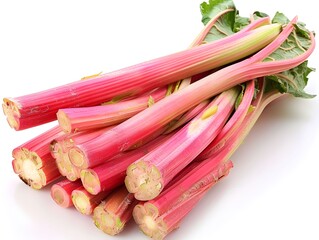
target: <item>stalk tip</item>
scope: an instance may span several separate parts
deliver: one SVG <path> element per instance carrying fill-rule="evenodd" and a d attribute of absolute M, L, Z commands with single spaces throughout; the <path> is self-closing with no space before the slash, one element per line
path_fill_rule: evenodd
<path fill-rule="evenodd" d="M 163 182 L 162 177 L 160 172 L 156 166 L 152 164 L 142 160 L 134 163 L 130 165 L 127 169 L 127 175 L 125 179 L 125 183 L 126 187 L 129 192 L 134 194 L 135 198 L 138 200 L 145 201 L 153 199 L 160 194 L 163 188 Z"/>
<path fill-rule="evenodd" d="M 119 233 L 124 229 L 124 225 L 120 218 L 114 214 L 111 213 L 104 208 L 106 203 L 102 202 L 99 206 L 94 209 L 93 215 L 93 219 L 95 226 L 105 233 L 113 236 Z"/>
<path fill-rule="evenodd" d="M 71 198 L 70 200 L 69 196 L 63 188 L 56 184 L 51 187 L 51 196 L 54 201 L 60 206 L 64 208 L 66 208 L 72 205 Z"/>
<path fill-rule="evenodd" d="M 89 199 L 82 191 L 78 190 L 74 190 L 73 192 L 72 190 L 72 201 L 76 209 L 81 213 L 85 215 L 89 215 L 91 214 L 93 210 L 91 207 L 90 201 Z"/>
<path fill-rule="evenodd" d="M 167 227 L 163 219 L 159 218 L 158 217 L 159 213 L 157 208 L 152 204 L 148 203 L 143 204 L 145 205 L 140 204 L 136 205 L 133 211 L 133 217 L 135 221 L 144 234 L 152 238 L 157 240 L 161 240 L 168 234 Z"/>
<path fill-rule="evenodd" d="M 41 168 L 42 167 L 41 160 L 37 154 L 33 152 L 26 149 L 20 149 L 16 151 L 15 150 L 14 155 L 15 159 L 13 160 L 12 164 L 14 172 L 19 175 L 20 179 L 25 183 L 31 187 L 35 189 L 40 189 L 46 185 L 47 180 L 45 175 Z"/>
<path fill-rule="evenodd" d="M 72 128 L 69 118 L 66 113 L 62 110 L 61 109 L 57 112 L 56 116 L 57 114 L 57 119 L 60 126 L 62 130 L 66 133 L 70 133 L 72 132 Z"/>
<path fill-rule="evenodd" d="M 73 165 L 82 169 L 86 169 L 87 168 L 87 164 L 85 160 L 84 154 L 80 149 L 76 148 L 73 148 L 69 150 L 69 156 L 70 160 Z"/>
<path fill-rule="evenodd" d="M 80 173 L 81 177 L 82 184 L 85 189 L 90 193 L 94 195 L 99 194 L 97 193 L 101 192 L 101 184 L 98 176 L 93 169 L 85 169 L 80 171 L 82 172 Z"/>
<path fill-rule="evenodd" d="M 4 115 L 7 117 L 7 121 L 10 127 L 16 130 L 20 129 L 19 128 L 19 121 L 20 113 L 19 108 L 17 103 L 12 100 L 8 98 L 5 98 L 4 97 L 2 106 Z"/>

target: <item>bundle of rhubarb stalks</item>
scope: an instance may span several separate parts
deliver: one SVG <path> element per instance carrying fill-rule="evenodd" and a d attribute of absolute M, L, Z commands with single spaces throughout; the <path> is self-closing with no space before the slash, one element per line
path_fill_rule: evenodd
<path fill-rule="evenodd" d="M 307 59 L 315 48 L 314 34 L 295 18 L 290 20 L 282 13 L 277 13 L 271 18 L 263 12 L 252 13 L 250 17 L 241 17 L 231 0 L 210 0 L 201 4 L 203 29 L 186 50 L 105 74 L 96 74 L 62 86 L 23 96 L 4 99 L 3 109 L 10 126 L 16 130 L 26 129 L 57 120 L 57 126 L 21 145 L 13 150 L 13 170 L 26 184 L 35 189 L 50 187 L 53 200 L 63 208 L 74 207 L 83 214 L 92 216 L 94 224 L 105 233 L 112 235 L 120 233 L 132 217 L 143 232 L 154 239 L 162 239 L 179 226 L 182 221 L 192 209 L 219 180 L 228 175 L 233 166 L 230 157 L 243 141 L 267 105 L 279 97 L 290 94 L 297 97 L 310 98 L 315 97 L 304 91 L 311 69 L 307 64 Z"/>

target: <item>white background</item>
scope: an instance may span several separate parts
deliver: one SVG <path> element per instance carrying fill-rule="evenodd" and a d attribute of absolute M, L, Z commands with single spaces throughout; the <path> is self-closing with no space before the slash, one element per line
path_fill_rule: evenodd
<path fill-rule="evenodd" d="M 159 1 L 33 1 L 21 1 L 12 0 L 0 2 L 0 97 L 14 97 L 66 83 L 102 71 L 107 72 L 187 48 L 201 28 L 199 5 L 200 1 L 165 0 Z M 310 100 L 296 99 L 289 97 L 278 101 L 267 108 L 249 136 L 232 158 L 235 166 L 230 175 L 211 190 L 185 220 L 179 229 L 170 235 L 167 239 L 216 239 L 220 240 L 239 239 L 319 239 L 318 227 L 319 219 L 319 123 L 319 97 Z M 9 128 L 3 115 L 0 116 L 0 151 L 1 155 L 0 168 L 0 211 L 1 215 L 0 239 L 16 239 L 103 240 L 112 238 L 99 231 L 93 224 L 90 218 L 81 215 L 74 210 L 67 210 L 60 208 L 50 199 L 49 190 L 35 191 L 23 184 L 13 172 L 11 166 L 11 149 L 50 127 L 44 126 L 19 132 Z M 296 14 L 311 29 L 319 32 L 318 11 L 311 0 L 300 1 L 297 5 L 291 1 L 267 0 L 241 1 L 237 0 L 236 4 L 242 15 L 247 16 L 256 9 L 273 15 L 277 9 L 284 12 L 291 18 Z M 117 239 L 147 239 L 132 222 L 128 227 Z M 319 94 L 318 73 L 311 73 L 308 89 L 309 93 Z M 311 66 L 318 68 L 319 57 L 317 49 L 310 60 Z"/>

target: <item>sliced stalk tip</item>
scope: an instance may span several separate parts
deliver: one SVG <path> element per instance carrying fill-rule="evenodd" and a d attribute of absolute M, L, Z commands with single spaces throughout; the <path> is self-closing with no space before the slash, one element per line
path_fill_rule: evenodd
<path fill-rule="evenodd" d="M 159 195 L 163 188 L 163 181 L 160 172 L 156 166 L 147 162 L 141 160 L 137 162 L 130 165 L 127 170 L 127 175 L 125 179 L 125 184 L 127 189 L 130 193 L 134 193 L 135 198 L 142 201 L 149 200 L 154 198 Z"/>
<path fill-rule="evenodd" d="M 100 181 L 98 175 L 94 172 L 95 171 L 90 169 L 86 169 L 81 171 L 81 180 L 84 188 L 90 193 L 94 195 L 99 193 L 100 191 L 101 193 L 101 186 Z"/>
<path fill-rule="evenodd" d="M 72 148 L 71 150 L 70 148 L 68 155 L 69 153 L 70 162 L 71 160 L 72 164 L 79 168 L 86 169 L 88 166 L 87 162 L 84 160 L 86 159 L 84 154 L 80 149 L 76 148 Z"/>
<path fill-rule="evenodd" d="M 158 218 L 158 210 L 154 205 L 149 203 L 145 203 L 144 205 L 140 204 L 136 205 L 133 211 L 133 217 L 135 221 L 143 232 L 146 235 L 156 240 L 160 240 L 164 238 L 168 233 L 167 227 L 165 223 L 162 219 Z"/>
<path fill-rule="evenodd" d="M 15 173 L 19 175 L 20 179 L 25 183 L 31 187 L 35 189 L 40 189 L 48 184 L 49 181 L 57 179 L 59 177 L 59 173 L 57 167 L 52 164 L 50 166 L 44 167 L 42 166 L 42 162 L 40 157 L 35 153 L 26 149 L 22 149 L 15 152 L 15 158 L 12 163 L 13 169 Z"/>
<path fill-rule="evenodd" d="M 93 216 L 93 220 L 96 227 L 105 233 L 112 236 L 116 235 L 122 231 L 125 225 L 121 220 L 120 217 L 119 217 L 104 209 L 106 203 L 104 202 L 94 209 Z"/>
<path fill-rule="evenodd" d="M 72 131 L 72 127 L 71 125 L 68 117 L 63 111 L 59 110 L 57 113 L 57 119 L 59 124 L 63 131 L 67 133 L 71 133 Z"/>
<path fill-rule="evenodd" d="M 74 190 L 72 193 L 72 201 L 76 209 L 81 213 L 85 215 L 89 215 L 91 214 L 93 210 L 91 207 L 90 201 L 87 195 L 82 192 L 83 191 L 78 190 Z"/>
<path fill-rule="evenodd" d="M 18 119 L 20 115 L 18 104 L 12 100 L 5 98 L 4 97 L 2 106 L 4 115 L 7 117 L 7 121 L 10 127 L 16 130 L 19 128 L 19 123 Z"/>

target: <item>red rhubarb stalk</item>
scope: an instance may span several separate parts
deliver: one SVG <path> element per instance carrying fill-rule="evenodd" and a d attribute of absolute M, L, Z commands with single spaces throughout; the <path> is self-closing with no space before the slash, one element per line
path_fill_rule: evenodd
<path fill-rule="evenodd" d="M 126 170 L 128 166 L 151 151 L 158 147 L 170 138 L 172 134 L 164 136 L 163 135 L 158 137 L 152 141 L 141 147 L 133 150 L 122 153 L 114 157 L 109 161 L 105 163 L 90 169 L 85 169 L 81 171 L 81 177 L 82 183 L 85 188 L 89 193 L 93 194 L 97 194 L 102 191 L 106 191 L 114 188 L 123 184 L 126 174 Z"/>
<path fill-rule="evenodd" d="M 55 160 L 52 156 L 50 152 L 50 143 L 53 139 L 61 136 L 64 134 L 58 126 L 57 126 L 36 137 L 14 149 L 12 153 L 14 159 L 12 162 L 13 169 L 16 174 L 18 174 L 22 181 L 23 181 L 30 186 L 35 189 L 40 189 L 43 187 L 56 180 L 61 176 L 55 163 Z"/>
<path fill-rule="evenodd" d="M 216 152 L 207 152 L 208 154 L 199 157 L 222 158 L 226 159 L 231 157 L 231 156 L 240 145 L 248 134 L 256 122 L 267 105 L 276 99 L 283 95 L 276 90 L 266 93 L 260 94 L 260 97 L 255 100 L 252 104 L 254 106 L 254 110 L 246 115 L 240 127 L 236 129 L 230 137 L 225 144 L 223 148 Z"/>
<path fill-rule="evenodd" d="M 51 196 L 54 201 L 60 206 L 64 208 L 68 208 L 73 206 L 72 197 L 71 195 L 73 190 L 80 188 L 82 185 L 81 181 L 80 180 L 76 181 L 73 182 L 66 179 L 65 180 L 61 180 L 61 181 L 51 186 Z"/>
<path fill-rule="evenodd" d="M 279 36 L 266 47 L 256 54 L 247 59 L 224 68 L 159 101 L 150 108 L 146 109 L 122 123 L 118 125 L 111 130 L 85 145 L 79 145 L 74 151 L 74 156 L 84 160 L 81 167 L 85 168 L 100 164 L 104 159 L 115 155 L 119 152 L 124 151 L 137 142 L 156 131 L 186 111 L 208 98 L 248 80 L 267 75 L 270 75 L 284 71 L 299 65 L 308 58 L 315 48 L 313 34 L 309 32 L 311 41 L 309 48 L 299 55 L 291 59 L 270 61 L 261 62 L 279 47 L 294 29 L 293 25 L 296 21 L 296 19 L 291 23 L 287 24 Z M 280 29 L 281 25 L 270 25 L 278 30 Z M 274 33 L 274 28 L 268 34 Z M 262 27 L 255 30 L 260 30 Z"/>
<path fill-rule="evenodd" d="M 127 170 L 127 175 L 125 179 L 126 186 L 129 192 L 134 193 L 135 198 L 143 201 L 152 199 L 159 195 L 165 186 L 185 167 L 193 160 L 205 149 L 221 130 L 231 114 L 234 108 L 235 102 L 239 93 L 239 88 L 233 88 L 222 93 L 211 102 L 205 110 L 175 134 L 166 142 L 156 149 L 129 166 Z"/>
<path fill-rule="evenodd" d="M 143 96 L 127 101 L 110 104 L 106 106 L 101 106 L 82 108 L 78 108 L 60 109 L 57 114 L 57 117 L 61 127 L 66 132 L 82 131 L 117 124 L 125 120 L 148 107 L 150 99 L 156 102 L 164 97 L 166 93 L 166 88 L 161 88 L 149 93 L 148 93 Z M 234 11 L 234 9 L 227 9 L 218 14 L 208 22 L 202 32 L 197 37 L 194 42 L 190 46 L 190 48 L 200 45 L 216 22 L 221 16 L 229 12 Z M 269 23 L 269 18 L 262 18 L 252 25 L 241 31 L 249 31 L 253 29 Z M 178 83 L 175 87 L 173 85 L 169 86 L 175 88 L 175 91 L 183 88 L 190 84 L 191 78 L 184 79 L 180 86 Z"/>
<path fill-rule="evenodd" d="M 195 117 L 207 107 L 210 102 L 209 100 L 206 100 L 200 103 L 192 109 L 191 109 L 184 114 L 179 118 L 175 120 L 174 120 L 168 124 L 168 128 L 165 130 L 164 134 L 166 134 L 170 133 L 180 127 L 191 120 Z"/>
<path fill-rule="evenodd" d="M 100 128 L 113 125 L 120 123 L 129 118 L 133 116 L 139 112 L 147 108 L 150 104 L 150 99 L 152 102 L 156 102 L 165 97 L 167 89 L 165 88 L 161 88 L 141 96 L 134 99 L 108 104 L 101 106 L 88 107 L 78 108 L 74 108 L 60 109 L 57 114 L 58 120 L 61 127 L 65 132 L 70 133 L 89 130 Z"/>
<path fill-rule="evenodd" d="M 93 195 L 87 192 L 84 188 L 85 187 L 79 187 L 79 188 L 72 191 L 72 200 L 73 204 L 77 210 L 81 213 L 85 215 L 91 215 L 96 207 L 109 195 L 110 191 L 106 191 L 102 192 L 96 195 Z"/>
<path fill-rule="evenodd" d="M 93 139 L 101 134 L 106 131 L 112 128 L 110 127 L 108 128 L 100 129 L 95 131 L 85 132 L 68 135 L 64 135 L 60 137 L 53 140 L 50 145 L 51 152 L 56 161 L 57 166 L 61 175 L 67 177 L 70 181 L 74 181 L 80 178 L 80 171 L 81 169 L 73 165 L 69 157 L 69 150 L 77 144 L 84 143 L 92 139 Z"/>
<path fill-rule="evenodd" d="M 120 189 L 116 190 L 104 201 L 98 206 L 94 210 L 93 217 L 94 225 L 105 233 L 111 235 L 115 235 L 121 232 L 124 228 L 126 224 L 132 217 L 132 212 L 138 201 L 134 199 L 134 195 L 127 191 L 125 187 L 121 187 Z"/>
<path fill-rule="evenodd" d="M 9 125 L 16 130 L 20 130 L 36 126 L 56 119 L 56 114 L 59 109 L 65 108 L 91 106 L 98 105 L 117 96 L 133 96 L 168 84 L 229 63 L 250 55 L 264 47 L 279 33 L 278 24 L 272 24 L 248 31 L 240 32 L 222 39 L 173 54 L 129 67 L 106 74 L 100 75 L 88 80 L 82 81 L 78 81 L 65 85 L 44 91 L 15 98 L 5 98 L 3 105 L 4 112 L 7 117 Z"/>
<path fill-rule="evenodd" d="M 147 202 L 138 204 L 133 211 L 133 215 L 134 219 L 141 229 L 146 235 L 155 239 L 162 239 L 173 230 L 177 228 L 182 220 L 192 209 L 200 199 L 204 196 L 206 192 L 222 178 L 228 175 L 229 172 L 233 165 L 230 161 L 223 162 L 218 159 L 208 159 L 200 163 L 194 162 L 185 169 L 186 173 L 181 172 L 182 176 L 178 176 L 157 198 Z"/>
<path fill-rule="evenodd" d="M 254 95 L 255 87 L 255 82 L 253 81 L 249 81 L 246 86 L 244 95 L 243 96 L 240 104 L 230 119 L 228 120 L 226 124 L 221 131 L 205 150 L 201 152 L 201 154 L 196 158 L 199 159 L 205 159 L 212 155 L 215 152 L 219 151 L 225 144 L 227 140 L 234 132 L 238 127 L 240 127 L 247 113 L 252 106 L 251 105 L 252 100 Z M 263 81 L 259 81 L 258 87 L 262 87 L 263 85 Z"/>

